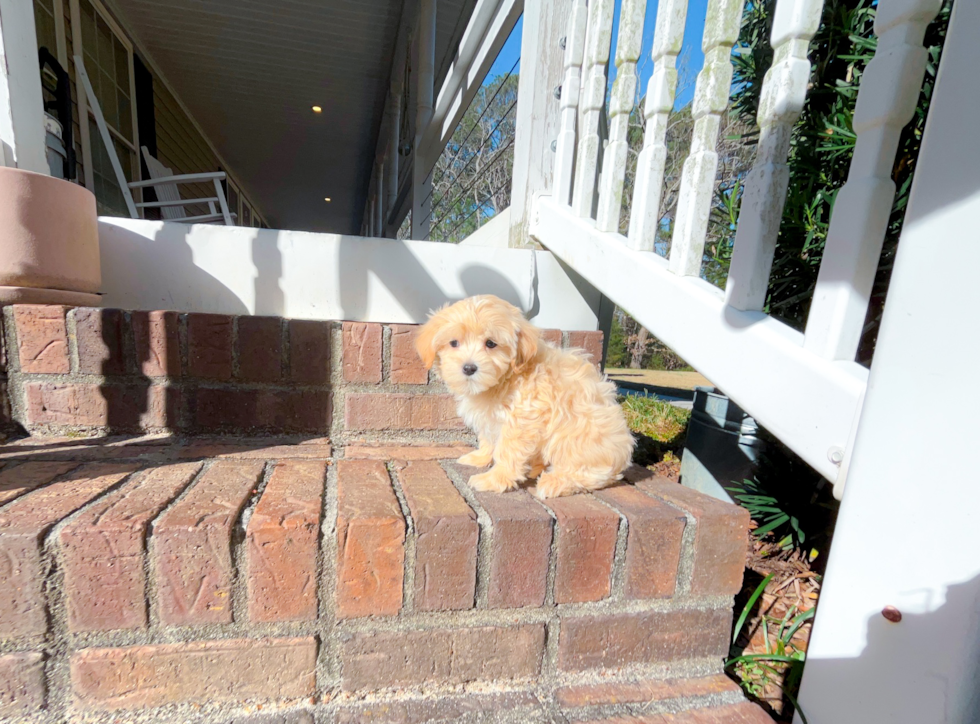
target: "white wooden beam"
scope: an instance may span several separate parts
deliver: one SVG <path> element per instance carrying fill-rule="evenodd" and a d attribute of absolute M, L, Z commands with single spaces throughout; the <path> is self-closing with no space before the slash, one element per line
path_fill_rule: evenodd
<path fill-rule="evenodd" d="M 954 3 L 894 267 L 871 373 L 806 660 L 800 702 L 810 724 L 976 722 L 980 658 L 977 654 L 980 632 L 980 487 L 977 483 L 976 418 L 980 393 L 972 381 L 980 358 L 980 339 L 975 333 L 980 294 L 971 260 L 977 246 L 977 219 L 980 215 L 980 144 L 976 143 L 975 105 L 980 93 L 980 44 L 976 43 L 980 3 Z M 894 624 L 881 615 L 886 605 L 896 608 L 903 618 Z M 881 0 L 878 12 L 886 13 L 894 2 Z"/>
<path fill-rule="evenodd" d="M 697 369 L 831 482 L 839 473 L 833 454 L 845 448 L 867 378 L 867 370 L 854 362 L 830 362 L 804 351 L 802 334 L 763 313 L 738 311 L 725 305 L 722 291 L 700 278 L 672 274 L 665 259 L 657 255 L 628 248 L 619 234 L 599 232 L 591 219 L 578 217 L 570 208 L 543 196 L 536 201 L 531 235 Z"/>
<path fill-rule="evenodd" d="M 0 0 L 0 164 L 45 174 L 50 173 L 46 158 L 43 102 L 40 77 L 33 3 L 26 0 Z"/>

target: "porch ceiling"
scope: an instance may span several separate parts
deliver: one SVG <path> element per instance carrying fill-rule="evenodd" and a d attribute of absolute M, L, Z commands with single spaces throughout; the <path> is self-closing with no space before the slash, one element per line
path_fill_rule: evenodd
<path fill-rule="evenodd" d="M 256 0 L 116 0 L 110 3 L 218 150 L 271 225 L 281 228 L 346 233 L 358 232 L 385 101 L 397 32 L 404 8 L 413 15 L 418 0 L 291 0 L 273 3 Z M 437 0 L 436 88 L 440 83 L 476 0 Z M 323 107 L 319 115 L 310 111 L 313 104 Z"/>

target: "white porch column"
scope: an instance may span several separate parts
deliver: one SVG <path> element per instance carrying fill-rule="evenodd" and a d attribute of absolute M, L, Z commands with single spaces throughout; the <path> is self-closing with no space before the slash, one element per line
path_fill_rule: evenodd
<path fill-rule="evenodd" d="M 43 108 L 33 4 L 27 0 L 0 0 L 0 165 L 8 166 L 48 174 L 49 170 L 46 158 Z"/>
<path fill-rule="evenodd" d="M 423 152 L 424 133 L 432 118 L 434 110 L 434 75 L 436 4 L 435 0 L 420 0 L 419 35 L 417 41 L 418 56 L 417 61 L 417 105 L 415 149 L 413 161 L 412 212 L 412 239 L 421 240 L 428 238 L 430 224 L 432 180 L 430 171 L 433 159 L 425 158 Z"/>
<path fill-rule="evenodd" d="M 513 179 L 511 202 L 511 246 L 533 246 L 527 234 L 532 197 L 537 193 L 548 193 L 552 187 L 555 153 L 552 144 L 557 142 L 561 117 L 560 101 L 557 92 L 562 82 L 564 52 L 559 44 L 566 31 L 573 4 L 562 0 L 526 0 L 524 7 L 515 137 Z"/>
<path fill-rule="evenodd" d="M 979 392 L 975 380 L 980 360 L 980 290 L 972 261 L 980 244 L 980 145 L 977 141 L 975 104 L 980 95 L 980 47 L 975 37 L 980 21 L 980 2 L 957 2 L 953 10 L 877 346 L 812 639 L 809 646 L 800 702 L 810 724 L 931 724 L 976 722 L 980 705 L 980 466 L 977 455 Z M 881 614 L 887 605 L 900 611 L 901 621 L 893 624 Z"/>

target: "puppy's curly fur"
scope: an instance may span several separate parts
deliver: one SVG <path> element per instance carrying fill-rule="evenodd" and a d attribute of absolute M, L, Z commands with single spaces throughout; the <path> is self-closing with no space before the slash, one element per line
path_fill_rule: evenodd
<path fill-rule="evenodd" d="M 480 467 L 494 463 L 489 471 L 472 476 L 469 483 L 475 490 L 499 492 L 514 488 L 527 478 L 537 478 L 537 495 L 543 499 L 598 489 L 618 479 L 630 461 L 635 443 L 616 399 L 614 385 L 600 375 L 581 350 L 561 350 L 542 340 L 538 329 L 531 325 L 517 308 L 493 295 L 471 297 L 438 310 L 420 330 L 415 345 L 427 369 L 434 365 L 457 401 L 458 411 L 464 422 L 478 434 L 479 449 L 460 458 L 459 463 Z"/>

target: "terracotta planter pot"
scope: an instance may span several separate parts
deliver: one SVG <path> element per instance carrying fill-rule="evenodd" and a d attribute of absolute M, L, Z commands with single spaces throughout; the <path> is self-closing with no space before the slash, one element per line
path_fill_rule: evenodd
<path fill-rule="evenodd" d="M 0 303 L 32 303 L 95 306 L 99 305 L 101 278 L 96 200 L 93 194 L 81 186 L 45 175 L 17 169 L 0 167 Z"/>

